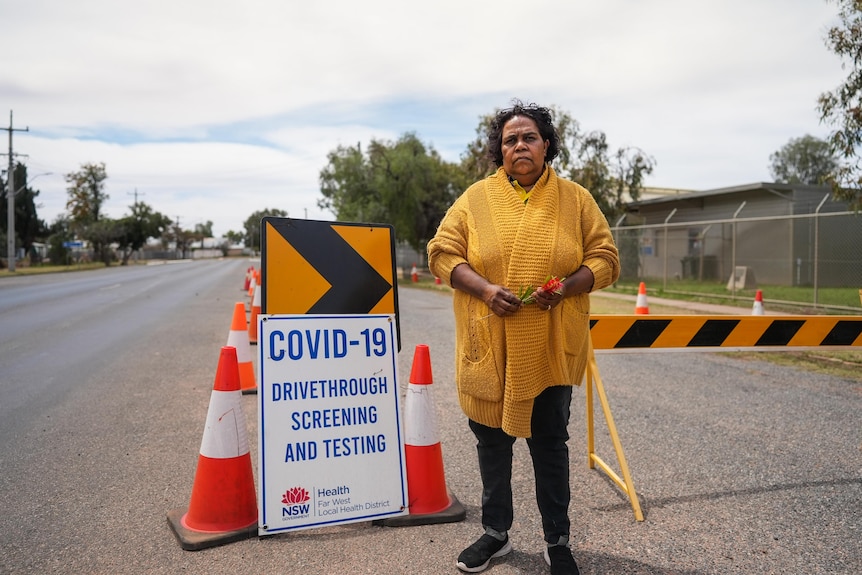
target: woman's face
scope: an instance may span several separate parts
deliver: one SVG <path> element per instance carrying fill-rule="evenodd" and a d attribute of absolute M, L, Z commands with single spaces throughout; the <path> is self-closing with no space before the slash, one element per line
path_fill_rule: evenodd
<path fill-rule="evenodd" d="M 507 174 L 518 181 L 521 186 L 532 186 L 539 178 L 543 172 L 545 155 L 549 145 L 548 141 L 542 139 L 536 122 L 527 116 L 514 116 L 503 125 L 501 147 L 503 159 L 503 166 Z"/>

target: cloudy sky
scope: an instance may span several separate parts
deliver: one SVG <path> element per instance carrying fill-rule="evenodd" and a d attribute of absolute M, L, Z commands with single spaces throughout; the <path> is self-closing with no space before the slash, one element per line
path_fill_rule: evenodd
<path fill-rule="evenodd" d="M 457 161 L 474 135 L 479 117 L 517 98 L 567 110 L 585 130 L 604 130 L 612 147 L 637 146 L 655 158 L 657 165 L 646 185 L 701 190 L 769 180 L 769 156 L 793 138 L 809 134 L 824 138 L 830 130 L 818 122 L 817 96 L 836 87 L 845 76 L 838 58 L 823 44 L 828 27 L 836 22 L 837 7 L 825 0 L 571 0 L 564 1 L 446 0 L 419 2 L 384 0 L 140 0 L 0 0 L 0 126 L 6 127 L 12 110 L 14 123 L 14 150 L 28 166 L 33 188 L 41 190 L 39 216 L 50 223 L 66 208 L 66 175 L 86 163 L 106 163 L 107 216 L 126 215 L 135 197 L 187 227 L 212 220 L 216 234 L 239 229 L 250 213 L 267 208 L 285 209 L 291 217 L 330 220 L 335 216 L 318 208 L 320 170 L 336 146 L 395 139 L 410 130 L 449 161 Z"/>

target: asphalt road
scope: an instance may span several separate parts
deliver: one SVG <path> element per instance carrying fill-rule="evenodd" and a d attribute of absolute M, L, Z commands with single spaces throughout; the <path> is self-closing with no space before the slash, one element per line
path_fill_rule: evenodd
<path fill-rule="evenodd" d="M 0 573 L 271 573 L 300 574 L 363 573 L 454 573 L 457 553 L 480 534 L 480 487 L 473 441 L 454 394 L 451 299 L 447 294 L 406 288 L 399 290 L 402 349 L 399 360 L 400 386 L 406 387 L 415 344 L 430 345 L 447 485 L 468 510 L 465 522 L 407 527 L 382 527 L 361 523 L 251 539 L 197 552 L 183 551 L 166 524 L 167 511 L 188 505 L 219 349 L 226 341 L 235 301 L 248 301 L 241 289 L 246 259 L 165 266 L 160 270 L 113 269 L 48 278 L 0 279 Z M 684 353 L 600 355 L 599 366 L 646 520 L 636 523 L 630 505 L 610 481 L 587 466 L 583 387 L 574 394 L 571 427 L 573 544 L 582 572 L 645 575 L 751 573 L 856 574 L 862 565 L 862 390 L 858 383 L 722 354 Z M 486 571 L 494 575 L 545 573 L 540 522 L 534 501 L 532 474 L 525 443 L 516 443 L 514 552 Z M 256 462 L 256 395 L 242 397 Z M 606 431 L 600 425 L 596 449 L 612 466 L 616 463 Z"/>

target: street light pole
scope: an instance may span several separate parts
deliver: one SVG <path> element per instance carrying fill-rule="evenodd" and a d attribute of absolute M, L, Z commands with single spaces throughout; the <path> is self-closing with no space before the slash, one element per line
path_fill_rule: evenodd
<path fill-rule="evenodd" d="M 45 173 L 40 173 L 36 175 L 31 178 L 28 175 L 27 181 L 21 186 L 17 188 L 14 195 L 16 196 L 29 187 L 32 182 L 37 178 L 41 176 L 49 175 L 53 175 L 53 172 L 43 172 Z"/>

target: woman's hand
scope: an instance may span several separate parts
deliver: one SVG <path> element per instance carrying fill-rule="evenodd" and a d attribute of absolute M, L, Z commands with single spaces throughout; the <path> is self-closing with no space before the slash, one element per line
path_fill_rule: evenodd
<path fill-rule="evenodd" d="M 565 284 L 563 282 L 561 292 L 547 291 L 540 287 L 535 290 L 533 297 L 538 307 L 543 310 L 549 311 L 554 307 L 560 303 L 565 296 Z"/>
<path fill-rule="evenodd" d="M 523 304 L 517 296 L 505 287 L 490 283 L 471 268 L 468 264 L 464 263 L 455 267 L 451 274 L 451 284 L 453 288 L 460 290 L 484 301 L 493 314 L 502 317 L 515 313 Z"/>
<path fill-rule="evenodd" d="M 493 313 L 499 317 L 503 317 L 514 314 L 522 307 L 523 303 L 516 295 L 508 289 L 502 286 L 488 283 L 483 290 L 483 299 Z"/>
<path fill-rule="evenodd" d="M 594 277 L 592 272 L 587 266 L 581 266 L 577 271 L 571 274 L 561 282 L 560 287 L 557 291 L 544 290 L 542 287 L 538 287 L 533 294 L 533 298 L 540 309 L 549 311 L 563 300 L 566 296 L 581 293 L 589 293 L 592 289 L 594 282 Z"/>

